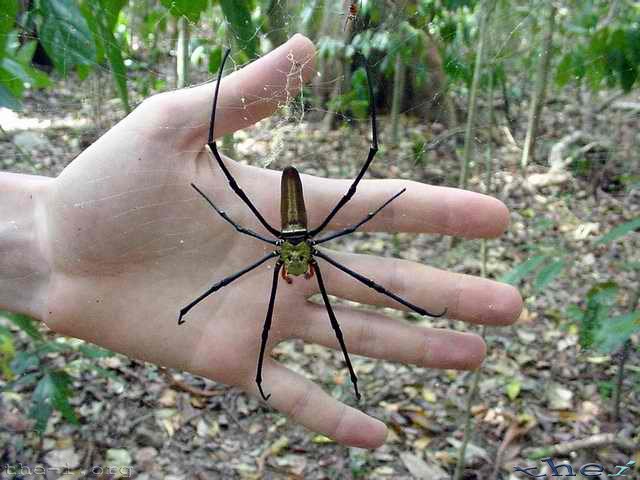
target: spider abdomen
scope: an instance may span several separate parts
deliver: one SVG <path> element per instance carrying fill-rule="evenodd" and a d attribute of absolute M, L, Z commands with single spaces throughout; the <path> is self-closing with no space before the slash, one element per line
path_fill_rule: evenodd
<path fill-rule="evenodd" d="M 283 237 L 298 236 L 307 232 L 307 214 L 304 200 L 301 180 L 298 172 L 296 168 L 292 166 L 288 166 L 282 171 L 281 186 L 281 224 Z"/>

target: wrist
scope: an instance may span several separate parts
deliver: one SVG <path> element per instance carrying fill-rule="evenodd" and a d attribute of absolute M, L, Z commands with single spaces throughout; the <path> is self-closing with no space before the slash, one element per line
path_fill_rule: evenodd
<path fill-rule="evenodd" d="M 46 249 L 46 190 L 52 179 L 37 176 L 7 173 L 0 173 L 0 309 L 26 314 L 39 319 L 44 318 L 50 273 L 50 264 Z"/>

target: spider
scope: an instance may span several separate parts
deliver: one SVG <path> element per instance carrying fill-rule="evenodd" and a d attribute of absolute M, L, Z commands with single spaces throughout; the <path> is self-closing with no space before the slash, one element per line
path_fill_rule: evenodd
<path fill-rule="evenodd" d="M 230 173 L 220 155 L 213 135 L 219 90 L 225 63 L 230 53 L 227 48 L 220 66 L 216 85 L 206 148 L 213 160 L 217 162 L 228 181 L 231 188 L 248 207 L 258 220 L 276 239 L 271 239 L 239 225 L 213 203 L 203 191 L 192 182 L 191 185 L 217 213 L 240 233 L 253 237 L 274 246 L 275 250 L 254 263 L 216 283 L 180 310 L 177 324 L 183 324 L 187 313 L 205 298 L 271 259 L 277 258 L 274 269 L 270 297 L 262 333 L 256 376 L 256 383 L 263 399 L 267 402 L 271 395 L 265 395 L 262 386 L 262 369 L 265 350 L 271 325 L 278 282 L 281 276 L 288 283 L 292 283 L 291 275 L 310 279 L 315 276 L 329 319 L 342 351 L 355 392 L 356 398 L 360 400 L 356 376 L 351 363 L 343 335 L 327 294 L 320 268 L 316 260 L 318 257 L 370 288 L 391 298 L 419 314 L 437 317 L 445 316 L 446 310 L 439 314 L 434 314 L 401 298 L 370 279 L 348 268 L 315 247 L 319 245 L 354 232 L 407 190 L 402 189 L 356 224 L 331 234 L 316 238 L 356 192 L 358 184 L 365 174 L 378 150 L 378 140 L 374 99 L 368 67 L 366 71 L 371 112 L 372 141 L 366 161 L 348 190 L 322 222 L 315 228 L 309 230 L 301 180 L 296 167 L 288 166 L 283 170 L 281 180 L 281 230 L 277 230 L 267 222 Z"/>
<path fill-rule="evenodd" d="M 358 15 L 359 5 L 359 1 L 357 0 L 352 0 L 349 6 L 349 10 L 346 17 L 343 29 L 343 31 L 346 31 L 347 25 L 355 21 Z"/>

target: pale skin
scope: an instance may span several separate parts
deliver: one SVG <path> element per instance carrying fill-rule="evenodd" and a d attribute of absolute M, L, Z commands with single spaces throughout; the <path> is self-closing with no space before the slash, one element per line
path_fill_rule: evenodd
<path fill-rule="evenodd" d="M 222 289 L 191 310 L 183 326 L 177 324 L 178 310 L 215 282 L 264 256 L 272 247 L 237 232 L 213 211 L 189 185 L 194 182 L 238 223 L 268 236 L 245 205 L 236 197 L 205 149 L 213 89 L 212 83 L 151 97 L 81 154 L 56 178 L 0 173 L 0 308 L 30 314 L 61 334 L 81 338 L 132 357 L 197 374 L 257 394 L 255 378 L 259 342 L 270 290 L 273 264 L 266 264 Z M 408 190 L 362 229 L 369 231 L 430 233 L 492 239 L 508 227 L 508 211 L 502 202 L 482 194 L 400 180 L 363 180 L 354 197 L 329 225 L 330 230 L 352 225 L 403 187 Z M 436 313 L 447 307 L 447 317 L 476 324 L 509 325 L 518 318 L 523 302 L 515 288 L 489 280 L 447 272 L 409 261 L 329 251 L 334 258 L 416 304 Z M 350 353 L 432 368 L 475 369 L 482 363 L 487 348 L 479 335 L 416 326 L 375 312 L 335 306 Z M 346 445 L 373 449 L 383 444 L 387 431 L 383 422 L 333 398 L 317 385 L 268 357 L 264 359 L 263 386 L 272 395 L 268 404 L 309 428 Z M 287 80 L 292 58 L 302 66 L 302 76 L 308 80 L 313 73 L 314 46 L 298 34 L 287 43 L 257 61 L 225 77 L 221 87 L 215 135 L 219 137 L 252 124 L 271 114 L 285 85 L 296 89 L 295 75 Z M 339 349 L 324 307 L 307 300 L 318 291 L 316 281 L 295 277 L 292 285 L 280 282 L 268 349 L 291 337 Z M 280 226 L 280 172 L 246 166 L 224 159 L 235 178 L 272 226 Z M 318 225 L 348 188 L 351 181 L 302 176 L 310 227 Z M 371 290 L 318 259 L 330 295 L 358 302 L 401 309 L 394 301 Z M 352 152 L 356 166 L 365 160 L 367 151 Z"/>

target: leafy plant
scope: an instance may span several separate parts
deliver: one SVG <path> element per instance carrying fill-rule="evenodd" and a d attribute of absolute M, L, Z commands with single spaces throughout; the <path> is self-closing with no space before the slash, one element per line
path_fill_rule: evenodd
<path fill-rule="evenodd" d="M 83 369 L 90 369 L 101 375 L 120 382 L 119 377 L 88 360 L 114 355 L 111 352 L 85 343 L 68 343 L 45 338 L 38 329 L 34 320 L 24 315 L 0 311 L 1 316 L 6 318 L 23 332 L 32 340 L 27 350 L 16 352 L 13 335 L 7 327 L 0 327 L 0 372 L 7 383 L 3 389 L 8 390 L 20 387 L 33 388 L 29 416 L 35 420 L 35 430 L 42 435 L 54 410 L 58 410 L 69 423 L 78 424 L 78 419 L 68 400 L 73 396 L 72 384 L 73 380 L 68 371 L 76 367 Z M 85 360 L 79 366 L 77 362 L 70 362 L 61 368 L 56 366 L 51 354 L 56 353 L 75 354 Z"/>

